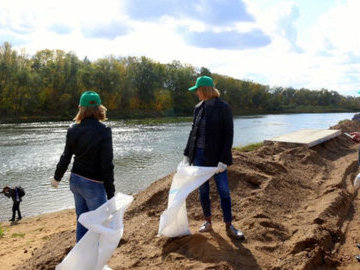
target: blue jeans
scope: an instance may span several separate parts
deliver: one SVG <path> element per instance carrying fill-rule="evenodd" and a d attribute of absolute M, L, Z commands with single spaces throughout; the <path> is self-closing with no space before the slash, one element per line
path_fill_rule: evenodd
<path fill-rule="evenodd" d="M 76 215 L 78 220 L 79 216 L 83 213 L 97 209 L 101 205 L 106 202 L 106 194 L 104 184 L 100 183 L 89 180 L 81 176 L 75 174 L 71 174 L 70 181 L 70 189 L 74 195 Z M 82 224 L 77 221 L 76 236 L 76 243 L 86 234 L 87 230 Z"/>
<path fill-rule="evenodd" d="M 227 169 L 224 172 L 216 174 L 214 176 L 215 181 L 220 198 L 221 202 L 221 206 L 223 214 L 223 218 L 224 222 L 232 222 L 231 201 L 230 192 L 228 184 Z M 200 200 L 203 211 L 205 218 L 211 217 L 211 205 L 209 193 L 210 193 L 210 189 L 209 180 L 199 187 L 199 192 Z M 204 156 L 203 149 L 195 148 L 194 160 L 193 164 L 196 166 L 202 166 L 204 163 Z"/>

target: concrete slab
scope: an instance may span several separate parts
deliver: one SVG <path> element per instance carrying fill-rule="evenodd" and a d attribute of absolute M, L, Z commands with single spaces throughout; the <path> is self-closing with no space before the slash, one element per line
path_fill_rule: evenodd
<path fill-rule="evenodd" d="M 295 132 L 283 135 L 273 138 L 269 140 L 265 140 L 264 143 L 269 142 L 279 142 L 288 143 L 301 144 L 306 146 L 309 148 L 318 144 L 319 144 L 336 137 L 340 135 L 342 131 L 338 130 L 320 130 L 308 129 L 304 129 Z"/>

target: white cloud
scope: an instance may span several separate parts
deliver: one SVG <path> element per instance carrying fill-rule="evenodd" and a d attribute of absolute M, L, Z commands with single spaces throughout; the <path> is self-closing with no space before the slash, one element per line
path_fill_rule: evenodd
<path fill-rule="evenodd" d="M 0 42 L 8 41 L 18 50 L 25 48 L 27 53 L 33 54 L 40 49 L 60 49 L 74 52 L 80 59 L 86 56 L 93 60 L 112 54 L 116 56 L 146 56 L 160 62 L 167 63 L 176 60 L 199 67 L 204 66 L 214 72 L 231 76 L 241 79 L 251 79 L 267 85 L 302 87 L 313 89 L 325 88 L 345 93 L 360 89 L 359 71 L 360 67 L 360 39 L 357 28 L 360 23 L 360 18 L 357 13 L 360 8 L 360 0 L 336 1 L 332 9 L 324 11 L 319 8 L 314 19 L 304 27 L 304 18 L 308 18 L 309 9 L 317 4 L 312 2 L 310 7 L 299 1 L 244 0 L 239 2 L 238 7 L 245 3 L 246 12 L 240 16 L 233 13 L 231 18 L 224 24 L 213 24 L 214 20 L 200 20 L 185 13 L 178 17 L 174 16 L 174 12 L 167 14 L 168 5 L 163 10 L 148 10 L 154 14 L 162 12 L 155 20 L 143 21 L 125 13 L 127 0 L 109 0 L 97 1 L 73 0 L 55 1 L 35 0 L 31 1 L 21 0 L 3 1 L 0 11 Z M 197 48 L 187 44 L 180 27 L 192 32 L 211 32 L 222 38 L 225 32 L 235 31 L 245 33 L 258 29 L 272 41 L 266 46 L 240 50 L 233 49 Z M 194 7 L 201 2 L 191 2 L 192 4 L 183 7 L 183 11 Z M 241 16 L 247 16 L 253 20 L 241 20 Z M 226 4 L 236 3 L 232 0 L 226 0 Z M 152 1 L 147 1 L 148 7 L 152 8 Z M 218 9 L 219 16 L 225 11 Z M 203 14 L 200 7 L 197 14 Z M 215 1 L 218 7 L 220 1 Z"/>
<path fill-rule="evenodd" d="M 360 59 L 359 55 L 360 47 L 360 38 L 358 34 L 358 26 L 360 23 L 360 19 L 357 12 L 360 8 L 360 2 L 355 0 L 349 0 L 340 2 L 326 13 L 320 16 L 316 25 L 310 30 L 312 39 L 311 43 L 307 44 L 308 50 L 314 56 L 314 61 L 319 61 L 321 67 L 311 74 L 319 78 L 312 78 L 320 84 L 322 82 L 325 86 L 330 85 L 335 89 L 341 90 L 345 93 L 351 93 L 355 94 L 360 87 L 360 77 L 352 75 L 354 70 L 357 74 L 360 69 Z M 323 58 L 318 56 L 325 55 L 324 60 L 320 61 Z"/>

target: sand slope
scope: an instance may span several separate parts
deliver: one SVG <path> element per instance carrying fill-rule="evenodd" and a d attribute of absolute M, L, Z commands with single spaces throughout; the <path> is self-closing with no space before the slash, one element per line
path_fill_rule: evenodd
<path fill-rule="evenodd" d="M 354 245 L 360 240 L 360 203 L 351 183 L 358 171 L 357 158 L 358 146 L 345 136 L 341 136 L 309 149 L 294 145 L 271 144 L 249 153 L 234 152 L 234 164 L 229 170 L 229 178 L 233 207 L 234 225 L 244 231 L 247 239 L 243 244 L 231 239 L 225 233 L 216 187 L 212 180 L 211 189 L 214 232 L 201 234 L 196 231 L 202 220 L 202 214 L 197 192 L 193 192 L 187 200 L 189 222 L 193 234 L 185 237 L 172 239 L 157 237 L 159 217 L 166 208 L 168 192 L 171 183 L 172 175 L 156 181 L 144 191 L 135 195 L 135 199 L 125 215 L 125 232 L 120 244 L 108 264 L 114 269 L 309 269 L 356 269 L 360 264 L 354 259 L 354 255 L 360 252 Z M 75 232 L 75 220 L 73 209 L 21 220 L 17 225 L 10 226 L 7 222 L 2 224 L 6 232 L 0 242 L 0 269 L 54 269 L 74 244 Z M 334 128 L 349 132 L 360 129 L 359 122 L 345 120 Z M 24 235 L 14 236 L 13 233 L 24 233 Z"/>

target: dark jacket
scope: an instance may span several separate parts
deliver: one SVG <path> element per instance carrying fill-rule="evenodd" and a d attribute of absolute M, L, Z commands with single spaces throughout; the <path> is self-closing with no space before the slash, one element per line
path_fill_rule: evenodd
<path fill-rule="evenodd" d="M 8 197 L 8 198 L 12 198 L 13 202 L 16 203 L 21 202 L 22 200 L 20 195 L 19 197 L 19 191 L 18 193 L 17 187 L 13 188 L 9 188 L 8 191 L 9 192 L 4 192 L 4 195 Z"/>
<path fill-rule="evenodd" d="M 204 161 L 205 161 L 204 166 L 217 166 L 218 162 L 222 162 L 228 166 L 232 164 L 232 154 L 231 152 L 233 140 L 233 120 L 231 108 L 226 102 L 218 98 L 213 98 L 205 102 L 201 102 L 195 106 L 192 128 L 184 151 L 184 155 L 189 157 L 190 162 L 192 165 L 194 158 L 194 151 L 198 134 L 198 130 L 200 122 L 196 120 L 199 113 L 203 106 L 203 117 L 206 116 L 205 138 Z"/>
<path fill-rule="evenodd" d="M 113 183 L 114 181 L 113 168 L 114 170 L 113 159 L 112 136 L 111 128 L 106 126 L 94 118 L 87 118 L 82 120 L 80 124 L 73 124 L 67 131 L 65 148 L 56 169 L 54 178 L 59 181 L 60 181 L 67 169 L 73 154 L 74 156 L 74 160 L 71 172 L 84 177 L 103 182 L 104 184 L 108 199 L 114 196 L 115 188 Z"/>

